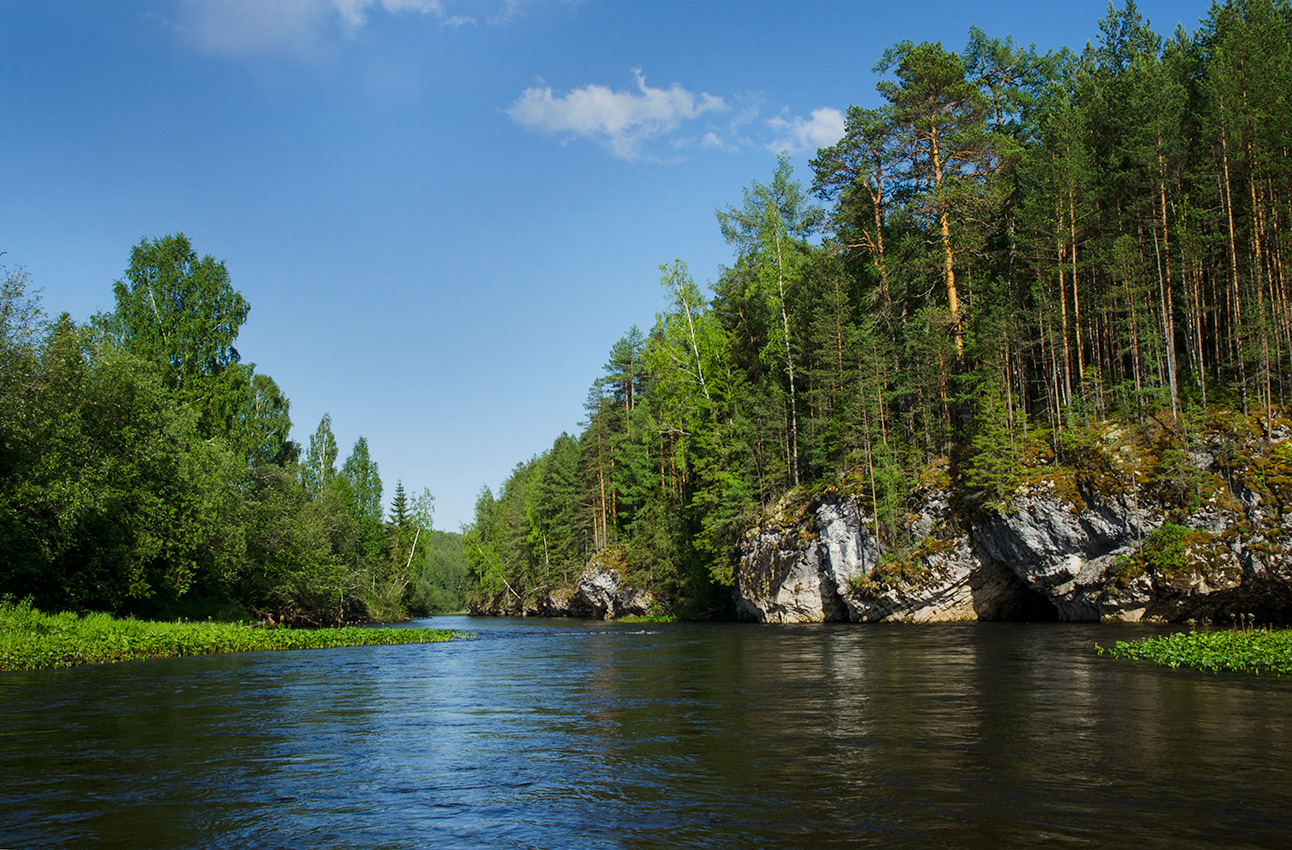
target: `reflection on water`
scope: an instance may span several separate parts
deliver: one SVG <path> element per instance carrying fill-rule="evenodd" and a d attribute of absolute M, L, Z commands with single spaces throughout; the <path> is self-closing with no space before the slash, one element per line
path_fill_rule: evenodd
<path fill-rule="evenodd" d="M 1146 633 L 1147 627 L 1005 624 L 836 626 L 638 625 L 567 621 L 436 621 L 478 631 L 471 642 L 179 659 L 0 676 L 0 847 L 532 847 L 551 848 L 1003 846 L 1283 847 L 1291 836 L 1292 681 L 1168 670 L 1096 656 L 1092 645 Z"/>

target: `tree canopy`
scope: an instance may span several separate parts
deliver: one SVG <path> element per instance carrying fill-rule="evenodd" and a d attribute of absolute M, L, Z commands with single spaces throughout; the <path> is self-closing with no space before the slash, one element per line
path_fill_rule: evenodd
<path fill-rule="evenodd" d="M 326 414 L 312 437 L 303 464 L 291 439 L 290 401 L 272 378 L 243 363 L 234 344 L 250 305 L 233 287 L 224 263 L 198 254 L 182 234 L 143 240 L 132 250 L 126 276 L 115 284 L 116 310 L 80 326 L 66 315 L 50 320 L 22 270 L 3 270 L 0 298 L 0 581 L 5 593 L 30 597 L 44 609 L 102 610 L 143 615 L 199 614 L 234 607 L 257 617 L 308 624 L 395 618 L 445 605 L 461 608 L 462 551 L 440 541 L 434 559 L 428 546 L 414 546 L 422 534 L 430 538 L 432 498 L 426 491 L 385 523 L 380 477 L 362 436 L 338 472 L 336 441 Z"/>
<path fill-rule="evenodd" d="M 1013 490 L 1024 457 L 1076 463 L 1082 424 L 1114 417 L 1131 425 L 1165 422 L 1177 455 L 1190 447 L 1198 418 L 1227 405 L 1258 416 L 1268 437 L 1292 381 L 1292 292 L 1286 278 L 1292 255 L 1292 116 L 1283 93 L 1292 85 L 1292 8 L 1286 0 L 1229 0 L 1215 4 L 1198 30 L 1160 37 L 1129 0 L 1099 21 L 1099 38 L 1082 50 L 1045 53 L 972 27 L 960 52 L 936 42 L 902 41 L 877 59 L 879 107 L 849 107 L 843 139 L 816 152 L 807 190 L 782 158 L 768 182 L 751 181 L 737 204 L 718 207 L 718 227 L 735 254 L 705 294 L 681 259 L 661 268 L 664 304 L 640 351 L 621 341 L 589 392 L 585 429 L 515 470 L 497 494 L 482 493 L 468 547 L 482 600 L 498 592 L 522 595 L 569 580 L 571 566 L 592 558 L 618 565 L 648 584 L 676 611 L 697 614 L 722 610 L 740 537 L 752 521 L 794 491 L 836 486 L 854 494 L 883 549 L 914 544 L 904 508 L 923 481 L 945 476 L 963 510 L 990 510 Z M 828 206 L 821 215 L 805 202 L 808 191 Z M 628 381 L 623 363 L 643 364 Z"/>

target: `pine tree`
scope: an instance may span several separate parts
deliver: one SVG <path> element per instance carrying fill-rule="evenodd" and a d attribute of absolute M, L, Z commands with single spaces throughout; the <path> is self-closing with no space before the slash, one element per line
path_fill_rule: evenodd
<path fill-rule="evenodd" d="M 391 522 L 400 529 L 407 529 L 411 527 L 412 521 L 412 516 L 409 510 L 408 501 L 402 481 L 398 480 L 391 506 L 390 513 Z"/>
<path fill-rule="evenodd" d="M 907 195 L 915 200 L 914 208 L 927 215 L 936 230 L 951 329 L 957 358 L 963 358 L 963 334 L 960 291 L 956 279 L 956 256 L 965 250 L 971 240 L 969 209 L 981 198 L 984 176 L 994 170 L 996 153 L 987 129 L 988 102 L 979 89 L 967 79 L 965 65 L 959 56 L 943 49 L 940 43 L 913 43 L 905 41 L 888 50 L 876 66 L 876 71 L 892 71 L 895 80 L 881 80 L 876 88 L 887 101 L 909 160 L 904 170 Z M 953 222 L 953 209 L 960 216 Z"/>

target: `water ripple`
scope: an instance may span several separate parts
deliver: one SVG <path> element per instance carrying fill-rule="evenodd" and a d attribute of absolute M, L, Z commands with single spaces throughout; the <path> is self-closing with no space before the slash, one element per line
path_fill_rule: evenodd
<path fill-rule="evenodd" d="M 991 624 L 855 627 L 652 626 L 522 620 L 461 622 L 479 637 L 460 643 L 180 659 L 0 675 L 0 847 L 207 847 L 548 848 L 1010 846 L 1280 847 L 1292 830 L 1285 765 L 1292 763 L 1292 687 L 1285 681 L 1173 671 L 1097 657 L 1091 645 L 1143 632 L 1140 628 Z"/>

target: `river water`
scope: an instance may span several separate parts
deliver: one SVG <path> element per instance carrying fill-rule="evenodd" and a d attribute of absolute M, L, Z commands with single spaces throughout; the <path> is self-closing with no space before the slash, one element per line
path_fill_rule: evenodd
<path fill-rule="evenodd" d="M 866 626 L 644 625 L 593 622 L 438 618 L 429 625 L 473 629 L 477 637 L 456 643 L 199 657 L 0 675 L 0 847 L 245 848 L 500 848 L 1139 847 L 1292 847 L 1292 680 L 1178 671 L 1098 656 L 1094 645 L 1151 633 L 1151 627 L 1006 623 Z"/>

